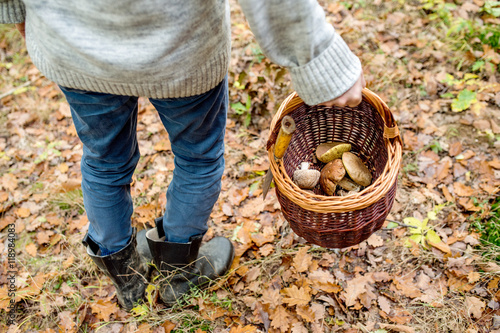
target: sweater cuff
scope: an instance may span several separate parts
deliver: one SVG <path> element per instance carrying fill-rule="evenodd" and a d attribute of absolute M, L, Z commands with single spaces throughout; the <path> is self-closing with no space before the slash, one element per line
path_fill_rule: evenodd
<path fill-rule="evenodd" d="M 0 23 L 5 24 L 17 23 L 21 23 L 25 21 L 25 9 L 24 5 L 21 0 L 10 0 L 6 1 L 0 1 Z"/>
<path fill-rule="evenodd" d="M 336 33 L 331 45 L 318 56 L 303 66 L 294 67 L 289 69 L 290 71 L 294 88 L 297 93 L 306 104 L 313 105 L 329 101 L 342 95 L 354 85 L 359 78 L 362 72 L 361 63 L 357 56 L 352 53 L 343 39 Z"/>

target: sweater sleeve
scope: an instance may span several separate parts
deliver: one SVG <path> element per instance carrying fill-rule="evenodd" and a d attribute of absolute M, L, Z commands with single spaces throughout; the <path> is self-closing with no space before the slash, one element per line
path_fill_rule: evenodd
<path fill-rule="evenodd" d="M 238 0 L 249 23 L 251 29 L 264 53 L 275 63 L 288 68 L 292 78 L 292 83 L 296 91 L 306 104 L 313 105 L 328 101 L 340 96 L 352 87 L 361 74 L 361 62 L 351 51 L 343 39 L 335 31 L 332 25 L 326 22 L 324 11 L 316 0 Z"/>
<path fill-rule="evenodd" d="M 25 21 L 25 8 L 22 0 L 0 0 L 0 24 L 15 23 L 21 23 Z"/>

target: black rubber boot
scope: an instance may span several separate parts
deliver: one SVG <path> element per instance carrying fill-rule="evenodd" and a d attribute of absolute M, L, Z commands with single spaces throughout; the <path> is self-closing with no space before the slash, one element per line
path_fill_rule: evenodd
<path fill-rule="evenodd" d="M 155 219 L 156 227 L 150 230 L 145 234 L 152 254 L 154 263 L 161 274 L 160 287 L 160 297 L 165 304 L 172 305 L 193 287 L 207 287 L 209 282 L 225 274 L 229 269 L 234 258 L 234 249 L 232 243 L 227 239 L 223 237 L 216 237 L 201 246 L 203 235 L 192 236 L 189 243 L 181 243 L 165 242 L 165 235 L 162 224 L 162 218 Z"/>
<path fill-rule="evenodd" d="M 101 270 L 111 279 L 115 287 L 119 304 L 127 311 L 131 310 L 138 301 L 143 299 L 145 290 L 148 284 L 147 280 L 149 274 L 150 268 L 136 250 L 136 230 L 134 227 L 132 236 L 129 242 L 124 248 L 117 252 L 106 256 L 100 256 L 100 251 L 99 247 L 87 234 L 84 238 L 82 242 L 86 247 L 87 253 Z"/>

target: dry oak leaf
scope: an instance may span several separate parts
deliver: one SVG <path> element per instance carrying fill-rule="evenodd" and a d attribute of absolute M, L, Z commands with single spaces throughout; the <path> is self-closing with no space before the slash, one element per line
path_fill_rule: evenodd
<path fill-rule="evenodd" d="M 356 300 L 360 297 L 360 295 L 366 292 L 371 289 L 370 282 L 374 282 L 371 274 L 368 274 L 364 276 L 361 275 L 357 276 L 351 280 L 347 282 L 347 286 L 345 289 L 345 302 L 347 307 L 353 306 L 356 304 Z"/>
<path fill-rule="evenodd" d="M 245 326 L 238 326 L 234 327 L 234 326 L 230 329 L 229 333 L 253 333 L 257 331 L 257 329 L 255 326 L 251 325 L 247 325 Z"/>
<path fill-rule="evenodd" d="M 15 213 L 18 217 L 22 218 L 26 218 L 30 216 L 31 213 L 29 209 L 24 207 L 19 207 L 21 208 L 16 209 Z"/>
<path fill-rule="evenodd" d="M 2 187 L 12 192 L 17 188 L 19 182 L 16 176 L 9 173 L 5 173 L 7 174 L 4 174 L 0 180 L 1 180 L 1 183 Z"/>
<path fill-rule="evenodd" d="M 273 289 L 269 288 L 271 289 L 263 290 L 263 294 L 261 299 L 262 303 L 267 304 L 268 304 L 271 309 L 273 309 L 280 305 L 282 301 L 282 296 L 280 295 L 280 291 L 277 289 Z"/>
<path fill-rule="evenodd" d="M 50 235 L 51 237 L 54 233 L 55 232 L 51 230 L 47 230 L 45 231 L 41 231 L 37 232 L 36 237 L 37 243 L 41 245 L 47 243 L 49 243 L 50 239 Z"/>
<path fill-rule="evenodd" d="M 411 321 L 412 320 L 412 316 L 411 315 L 408 311 L 401 309 L 397 310 L 393 310 L 396 312 L 394 315 L 389 315 L 389 319 L 394 322 L 398 324 L 403 325 Z"/>
<path fill-rule="evenodd" d="M 171 144 L 169 140 L 167 139 L 163 139 L 159 141 L 153 146 L 153 148 L 154 150 L 159 151 L 170 151 L 171 149 Z"/>
<path fill-rule="evenodd" d="M 65 332 L 75 332 L 77 327 L 76 323 L 73 319 L 75 316 L 72 312 L 68 311 L 63 311 L 58 314 L 59 320 L 59 325 L 63 328 Z"/>
<path fill-rule="evenodd" d="M 274 245 L 270 244 L 265 244 L 265 245 L 259 248 L 259 254 L 264 257 L 266 257 L 272 253 L 274 252 Z"/>
<path fill-rule="evenodd" d="M 164 333 L 170 333 L 176 326 L 177 325 L 167 320 L 161 326 L 163 327 L 164 331 Z"/>
<path fill-rule="evenodd" d="M 251 282 L 256 280 L 261 274 L 261 267 L 257 266 L 252 268 L 245 274 L 244 278 L 246 282 Z"/>
<path fill-rule="evenodd" d="M 311 281 L 313 286 L 318 289 L 328 293 L 338 293 L 343 289 L 339 285 L 334 282 L 334 277 L 330 272 L 323 270 L 316 270 L 311 272 L 308 277 Z"/>
<path fill-rule="evenodd" d="M 415 332 L 414 328 L 408 326 L 402 325 L 395 325 L 391 324 L 379 323 L 380 328 L 384 329 L 388 329 L 392 331 L 406 333 L 415 333 Z"/>
<path fill-rule="evenodd" d="M 302 322 L 298 321 L 292 325 L 291 333 L 309 333 L 309 330 L 304 326 Z"/>
<path fill-rule="evenodd" d="M 97 318 L 107 322 L 111 321 L 110 320 L 110 316 L 115 313 L 118 312 L 119 309 L 116 303 L 109 300 L 101 299 L 100 299 L 95 302 L 91 302 L 90 306 L 92 310 L 92 313 L 96 314 Z"/>
<path fill-rule="evenodd" d="M 310 291 L 303 287 L 299 288 L 295 285 L 293 285 L 289 288 L 287 288 L 283 289 L 283 293 L 288 296 L 283 299 L 283 302 L 289 304 L 290 306 L 297 305 L 307 305 L 311 299 Z"/>
<path fill-rule="evenodd" d="M 393 285 L 399 290 L 400 290 L 403 295 L 407 297 L 414 298 L 421 296 L 422 292 L 418 289 L 413 280 L 415 276 L 416 272 L 412 273 L 402 277 L 397 277 L 393 279 Z"/>
<path fill-rule="evenodd" d="M 312 322 L 316 320 L 315 315 L 315 314 L 312 309 L 312 308 L 306 305 L 302 305 L 304 306 L 297 306 L 296 311 L 299 316 L 303 319 L 308 322 Z"/>
<path fill-rule="evenodd" d="M 316 323 L 320 321 L 324 320 L 325 316 L 326 310 L 324 305 L 319 303 L 313 303 L 310 307 L 315 316 L 315 319 Z"/>
<path fill-rule="evenodd" d="M 374 233 L 367 239 L 368 246 L 369 245 L 375 248 L 378 247 L 382 246 L 384 243 L 384 241 L 381 236 L 378 235 Z"/>
<path fill-rule="evenodd" d="M 299 273 L 307 271 L 309 267 L 312 262 L 312 255 L 307 253 L 307 252 L 310 248 L 310 246 L 306 246 L 299 249 L 293 260 L 293 265 Z"/>
<path fill-rule="evenodd" d="M 274 230 L 270 227 L 265 227 L 262 232 L 252 233 L 251 236 L 252 241 L 258 246 L 256 247 L 260 247 L 267 243 L 272 243 L 275 239 L 275 234 Z"/>
<path fill-rule="evenodd" d="M 484 302 L 478 298 L 473 296 L 469 296 L 465 299 L 468 312 L 473 317 L 477 319 L 481 318 L 482 313 L 485 308 L 485 302 Z"/>
<path fill-rule="evenodd" d="M 458 182 L 453 183 L 453 187 L 454 191 L 457 196 L 469 197 L 473 195 L 475 192 L 475 190 L 470 187 Z"/>
<path fill-rule="evenodd" d="M 27 299 L 39 294 L 42 289 L 44 284 L 46 280 L 52 277 L 58 273 L 56 272 L 52 272 L 48 273 L 40 273 L 33 277 L 29 277 L 27 281 L 28 286 L 21 289 L 17 290 L 16 295 L 16 300 L 18 296 L 22 299 Z"/>
<path fill-rule="evenodd" d="M 392 308 L 390 302 L 387 298 L 383 296 L 379 296 L 377 300 L 378 300 L 379 308 L 387 314 L 389 314 L 392 312 Z"/>
<path fill-rule="evenodd" d="M 272 327 L 281 330 L 281 332 L 287 332 L 289 328 L 290 324 L 290 316 L 287 311 L 283 306 L 279 306 L 272 314 L 271 328 Z"/>
<path fill-rule="evenodd" d="M 37 246 L 33 243 L 29 243 L 25 248 L 27 253 L 31 255 L 32 257 L 36 257 L 37 253 Z"/>
<path fill-rule="evenodd" d="M 237 232 L 237 240 L 242 244 L 252 244 L 252 241 L 251 234 L 258 231 L 258 226 L 251 220 L 246 220 Z"/>

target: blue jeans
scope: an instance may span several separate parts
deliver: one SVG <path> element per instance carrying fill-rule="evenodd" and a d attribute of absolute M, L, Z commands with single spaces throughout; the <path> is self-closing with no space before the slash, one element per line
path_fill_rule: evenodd
<path fill-rule="evenodd" d="M 131 221 L 133 206 L 130 189 L 133 174 L 140 157 L 136 132 L 138 108 L 138 98 L 91 92 L 61 87 L 70 106 L 73 119 L 78 135 L 83 144 L 83 154 L 81 162 L 82 188 L 85 209 L 90 223 L 88 233 L 92 240 L 98 244 L 101 250 L 101 255 L 107 255 L 118 251 L 126 246 L 132 234 Z M 184 98 L 150 99 L 159 114 L 160 118 L 169 135 L 175 164 L 172 180 L 168 187 L 167 198 L 163 223 L 167 242 L 187 243 L 191 236 L 203 234 L 207 231 L 207 222 L 221 189 L 221 179 L 224 169 L 224 139 L 228 101 L 227 76 L 217 87 L 201 95 Z"/>

